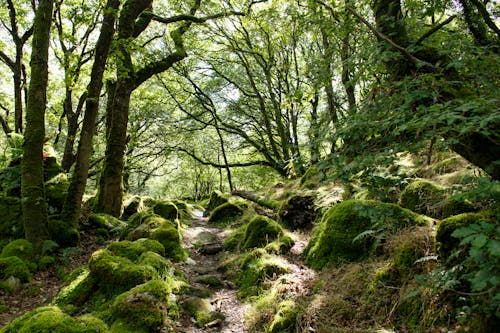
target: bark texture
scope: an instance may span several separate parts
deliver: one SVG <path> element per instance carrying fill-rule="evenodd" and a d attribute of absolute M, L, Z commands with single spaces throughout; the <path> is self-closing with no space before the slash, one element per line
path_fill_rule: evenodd
<path fill-rule="evenodd" d="M 35 16 L 31 62 L 31 76 L 28 94 L 28 99 L 26 117 L 26 127 L 23 147 L 22 174 L 21 178 L 22 186 L 22 196 L 23 218 L 26 239 L 32 242 L 36 248 L 40 249 L 42 242 L 48 238 L 47 219 L 47 208 L 45 199 L 43 169 L 43 146 L 45 134 L 44 118 L 47 100 L 48 66 L 48 51 L 53 4 L 53 0 L 40 0 Z"/>

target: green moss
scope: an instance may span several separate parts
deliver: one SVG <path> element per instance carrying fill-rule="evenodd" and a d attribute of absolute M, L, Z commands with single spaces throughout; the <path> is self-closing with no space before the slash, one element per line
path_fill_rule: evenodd
<path fill-rule="evenodd" d="M 343 260 L 354 261 L 367 257 L 371 252 L 371 247 L 373 243 L 373 239 L 366 237 L 354 243 L 354 238 L 363 232 L 374 228 L 378 230 L 382 229 L 390 232 L 414 225 L 425 225 L 429 223 L 429 219 L 394 204 L 365 200 L 347 200 L 329 209 L 324 215 L 319 226 L 314 229 L 312 237 L 304 252 L 307 258 L 307 262 L 315 269 L 320 269 L 329 263 L 337 263 Z"/>
<path fill-rule="evenodd" d="M 166 223 L 151 232 L 151 238 L 158 241 L 164 246 L 165 250 L 165 256 L 174 260 L 175 261 L 184 261 L 187 257 L 187 252 L 182 248 L 181 243 L 180 235 L 178 230 L 169 223 Z"/>
<path fill-rule="evenodd" d="M 126 323 L 120 320 L 116 320 L 111 326 L 109 332 L 112 333 L 149 333 L 144 327 L 144 329 L 133 326 L 132 324 Z"/>
<path fill-rule="evenodd" d="M 128 290 L 137 285 L 141 284 L 158 276 L 157 272 L 151 266 L 145 265 L 138 265 L 126 258 L 113 255 L 109 250 L 99 250 L 91 255 L 89 262 L 89 268 L 93 286 L 107 295 L 113 295 Z"/>
<path fill-rule="evenodd" d="M 212 211 L 217 207 L 224 204 L 228 202 L 228 198 L 223 194 L 219 191 L 213 191 L 210 196 L 209 202 L 205 208 L 206 212 L 210 213 Z"/>
<path fill-rule="evenodd" d="M 125 204 L 124 210 L 121 217 L 123 219 L 127 219 L 138 212 L 142 210 L 143 208 L 142 198 L 139 196 L 133 196 L 132 198 L 128 199 L 126 203 Z"/>
<path fill-rule="evenodd" d="M 2 250 L 0 257 L 7 257 L 16 256 L 25 261 L 29 261 L 33 260 L 33 248 L 32 243 L 24 239 L 17 239 L 7 244 Z"/>
<path fill-rule="evenodd" d="M 133 241 L 124 241 L 114 242 L 108 245 L 108 250 L 112 252 L 114 255 L 124 257 L 129 259 L 134 262 L 145 252 L 149 251 L 157 253 L 163 256 L 165 255 L 165 249 L 163 245 L 158 241 L 144 238 Z"/>
<path fill-rule="evenodd" d="M 8 278 L 11 276 L 15 277 L 19 279 L 23 282 L 27 282 L 31 281 L 32 277 L 29 269 L 27 264 L 23 260 L 16 256 L 11 256 L 7 257 L 0 257 L 0 281 Z"/>
<path fill-rule="evenodd" d="M 173 202 L 169 201 L 161 201 L 163 202 L 158 202 L 153 208 L 154 213 L 168 220 L 174 220 L 178 218 L 178 211 L 177 207 Z"/>
<path fill-rule="evenodd" d="M 51 267 L 55 264 L 55 258 L 51 256 L 45 256 L 41 257 L 38 263 L 38 268 L 41 270 L 46 270 Z"/>
<path fill-rule="evenodd" d="M 90 272 L 88 268 L 84 268 L 82 269 L 78 269 L 72 273 L 72 278 L 70 278 L 68 283 L 62 288 L 54 298 L 53 303 L 60 306 L 65 306 L 72 305 L 76 307 L 79 307 L 87 301 L 91 297 L 93 292 L 92 287 L 92 280 L 90 277 Z"/>
<path fill-rule="evenodd" d="M 76 321 L 82 325 L 83 325 L 81 333 L 106 333 L 109 331 L 108 327 L 105 322 L 104 322 L 100 319 L 90 314 L 85 314 L 76 318 Z"/>
<path fill-rule="evenodd" d="M 438 218 L 440 217 L 440 212 L 438 208 L 440 202 L 446 198 L 446 192 L 444 188 L 434 183 L 423 180 L 418 180 L 412 182 L 405 188 L 401 194 L 399 203 L 402 207 L 407 208 L 415 212 Z"/>
<path fill-rule="evenodd" d="M 242 242 L 242 240 L 245 234 L 247 225 L 245 224 L 232 231 L 230 235 L 224 242 L 223 248 L 227 251 L 231 251 L 235 250 L 239 248 Z"/>
<path fill-rule="evenodd" d="M 130 329 L 136 329 L 139 331 L 143 330 L 147 332 L 158 332 L 166 318 L 166 311 L 169 306 L 172 289 L 168 282 L 157 280 L 153 280 L 139 285 L 124 293 L 117 296 L 113 302 L 108 312 L 105 316 L 108 322 L 114 323 L 117 321 L 124 324 Z"/>
<path fill-rule="evenodd" d="M 0 238 L 7 238 L 11 239 L 20 238 L 24 236 L 24 230 L 22 220 L 22 212 L 21 203 L 20 199 L 13 197 L 7 197 L 0 195 Z"/>
<path fill-rule="evenodd" d="M 236 283 L 239 289 L 238 294 L 239 297 L 246 298 L 250 296 L 258 295 L 265 287 L 265 282 L 268 280 L 272 280 L 287 272 L 288 270 L 282 260 L 277 256 L 268 254 L 264 249 L 256 249 L 246 254 L 243 258 L 242 258 L 237 276 Z"/>
<path fill-rule="evenodd" d="M 444 259 L 448 258 L 453 251 L 458 247 L 460 240 L 451 236 L 454 231 L 459 228 L 472 224 L 478 224 L 482 221 L 487 219 L 483 214 L 465 213 L 462 214 L 446 218 L 439 223 L 436 233 L 436 249 L 440 256 Z"/>
<path fill-rule="evenodd" d="M 158 272 L 162 275 L 161 273 L 165 274 L 171 270 L 172 269 L 172 265 L 170 261 L 164 257 L 157 253 L 149 251 L 142 253 L 138 260 L 138 263 L 142 265 L 148 265 L 152 267 Z"/>
<path fill-rule="evenodd" d="M 69 247 L 76 246 L 79 242 L 80 236 L 78 230 L 68 222 L 58 219 L 58 216 L 54 216 L 49 218 L 48 224 L 48 228 L 51 239 L 55 241 L 59 245 L 62 247 Z"/>
<path fill-rule="evenodd" d="M 125 226 L 120 233 L 120 239 L 136 240 L 136 239 L 149 237 L 149 233 L 151 229 L 159 226 L 167 220 L 164 219 L 157 215 L 150 213 L 144 212 L 140 212 L 135 214 L 127 221 Z"/>
<path fill-rule="evenodd" d="M 107 332 L 107 330 L 100 331 L 101 327 L 106 329 L 106 325 L 99 326 L 97 330 L 95 325 L 96 321 L 88 321 L 84 318 L 83 320 L 73 319 L 59 308 L 55 306 L 48 306 L 35 309 L 18 318 L 0 330 L 1 333 L 74 333 Z"/>
<path fill-rule="evenodd" d="M 67 193 L 69 186 L 69 181 L 65 173 L 61 173 L 54 177 L 45 183 L 45 192 L 48 209 L 49 213 L 53 214 L 56 213 L 61 213 Z"/>
<path fill-rule="evenodd" d="M 88 222 L 93 228 L 106 230 L 110 233 L 114 234 L 120 232 L 126 227 L 126 223 L 110 215 L 102 213 L 98 213 L 96 214 L 91 214 L 88 219 Z"/>
<path fill-rule="evenodd" d="M 185 220 L 189 220 L 193 215 L 192 209 L 191 208 L 186 202 L 179 200 L 173 200 L 172 202 L 175 204 L 178 210 L 179 216 L 180 219 Z"/>
<path fill-rule="evenodd" d="M 286 235 L 284 230 L 278 223 L 267 217 L 261 215 L 255 217 L 247 224 L 241 246 L 243 249 L 247 249 L 264 246 L 273 241 L 276 240 L 280 243 L 286 246 L 290 246 L 288 249 L 294 244 L 290 237 Z"/>
<path fill-rule="evenodd" d="M 325 172 L 315 165 L 307 169 L 307 170 L 301 178 L 300 181 L 301 187 L 310 189 L 318 187 L 322 181 L 323 182 L 326 178 L 326 176 Z"/>
<path fill-rule="evenodd" d="M 198 327 L 202 327 L 206 324 L 216 319 L 223 319 L 223 314 L 212 311 L 212 307 L 210 303 L 207 299 L 196 297 L 188 297 L 182 304 L 182 306 L 185 311 L 190 314 L 192 318 L 194 318 L 195 322 Z"/>
<path fill-rule="evenodd" d="M 295 331 L 296 319 L 298 312 L 297 308 L 296 303 L 290 300 L 282 301 L 278 306 L 278 310 L 274 316 L 273 320 L 269 327 L 268 332 L 270 333 L 291 332 Z"/>
<path fill-rule="evenodd" d="M 213 224 L 222 225 L 229 224 L 235 220 L 239 216 L 243 215 L 244 210 L 237 205 L 229 202 L 228 202 L 216 207 L 210 214 L 208 221 L 209 224 Z"/>

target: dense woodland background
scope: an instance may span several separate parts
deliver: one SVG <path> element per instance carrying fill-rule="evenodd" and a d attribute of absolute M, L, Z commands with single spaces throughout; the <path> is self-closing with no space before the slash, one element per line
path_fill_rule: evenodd
<path fill-rule="evenodd" d="M 324 227 L 334 219 L 328 209 L 340 201 L 374 199 L 381 204 L 394 203 L 434 219 L 430 227 L 460 213 L 478 213 L 482 218 L 458 224 L 464 252 L 447 261 L 443 252 L 418 253 L 427 261 L 438 260 L 442 265 L 428 267 L 419 283 L 429 290 L 456 290 L 469 310 L 459 310 L 458 303 L 452 303 L 447 327 L 487 332 L 499 320 L 499 281 L 498 200 L 500 172 L 500 38 L 498 1 L 469 0 L 279 1 L 256 1 L 50 0 L 28 1 L 0 0 L 0 121 L 3 132 L 0 136 L 0 213 L 2 248 L 18 237 L 30 241 L 34 257 L 44 257 L 52 243 L 59 251 L 79 245 L 90 214 L 102 213 L 126 221 L 145 204 L 175 198 L 178 213 L 185 204 L 214 205 L 215 194 L 227 198 L 230 192 L 248 201 L 241 210 L 257 204 L 256 212 L 275 219 L 291 229 L 302 228 L 301 222 L 286 222 L 283 205 L 295 206 L 297 215 L 320 224 L 305 252 L 309 266 L 318 270 L 334 259 L 313 242 L 336 242 L 324 235 L 337 227 Z M 353 238 L 385 243 L 387 230 L 376 224 L 365 225 Z M 375 209 L 364 202 L 359 209 L 389 217 L 394 208 Z M 420 180 L 415 204 L 402 193 Z M 300 326 L 263 326 L 268 331 L 299 331 Z M 410 329 L 406 321 L 404 329 L 426 331 L 433 325 Z M 454 170 L 454 178 L 434 178 Z M 299 193 L 302 198 L 292 202 L 290 198 Z M 406 281 L 412 281 L 417 272 L 412 272 Z M 2 272 L 0 281 L 10 277 Z M 475 327 L 464 324 L 469 318 Z"/>

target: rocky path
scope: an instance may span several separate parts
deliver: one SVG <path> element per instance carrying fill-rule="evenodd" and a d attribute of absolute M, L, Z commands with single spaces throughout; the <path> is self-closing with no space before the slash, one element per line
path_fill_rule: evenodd
<path fill-rule="evenodd" d="M 248 306 L 237 299 L 235 287 L 232 282 L 226 280 L 223 274 L 218 271 L 223 257 L 222 244 L 226 236 L 223 229 L 207 225 L 207 218 L 203 217 L 201 211 L 195 211 L 194 217 L 190 222 L 190 226 L 183 232 L 183 246 L 189 250 L 190 256 L 187 262 L 178 267 L 184 274 L 191 286 L 198 291 L 198 295 L 186 297 L 177 301 L 182 305 L 187 303 L 202 304 L 211 309 L 214 319 L 202 327 L 197 327 L 191 317 L 181 318 L 176 328 L 177 332 L 193 333 L 202 332 L 211 332 L 234 333 L 248 332 L 244 323 L 244 314 Z"/>

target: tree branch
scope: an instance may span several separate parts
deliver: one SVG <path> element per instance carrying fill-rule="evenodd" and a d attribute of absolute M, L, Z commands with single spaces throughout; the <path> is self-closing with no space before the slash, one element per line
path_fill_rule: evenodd
<path fill-rule="evenodd" d="M 415 45 L 420 45 L 423 41 L 442 28 L 446 25 L 450 23 L 452 20 L 456 18 L 456 15 L 453 15 L 441 23 L 435 26 L 424 34 L 419 38 L 417 40 L 414 44 Z"/>
<path fill-rule="evenodd" d="M 484 4 L 477 0 L 470 0 L 476 7 L 478 10 L 481 16 L 490 29 L 492 29 L 496 34 L 498 39 L 499 37 L 500 39 L 500 29 L 499 29 L 491 18 Z"/>
<path fill-rule="evenodd" d="M 395 49 L 401 53 L 404 57 L 417 66 L 420 66 L 428 68 L 434 71 L 436 70 L 436 67 L 429 63 L 414 56 L 403 47 L 397 44 L 384 34 L 380 32 L 372 25 L 358 13 L 352 8 L 349 6 L 345 6 L 345 8 L 360 20 L 364 24 L 379 38 L 383 40 L 389 44 Z"/>
<path fill-rule="evenodd" d="M 204 160 L 200 157 L 196 155 L 194 151 L 190 151 L 184 148 L 180 147 L 174 147 L 178 150 L 185 153 L 203 165 L 206 165 L 211 166 L 217 168 L 226 168 L 226 165 Z M 272 167 L 268 161 L 265 161 L 261 160 L 259 161 L 240 162 L 232 163 L 228 163 L 227 167 L 245 167 L 259 165 L 267 166 Z"/>

